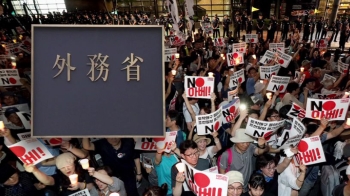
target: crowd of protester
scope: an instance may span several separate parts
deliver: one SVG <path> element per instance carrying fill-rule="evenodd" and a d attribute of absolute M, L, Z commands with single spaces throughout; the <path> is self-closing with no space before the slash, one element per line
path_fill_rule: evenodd
<path fill-rule="evenodd" d="M 276 75 L 290 77 L 286 93 L 274 92 L 271 98 L 267 96 L 267 81 L 260 83 L 259 60 L 269 48 L 269 43 L 275 42 L 275 32 L 264 37 L 264 29 L 257 28 L 259 39 L 258 43 L 247 43 L 243 64 L 233 67 L 228 66 L 224 56 L 231 51 L 231 44 L 240 42 L 238 25 L 234 25 L 234 33 L 226 29 L 227 36 L 224 35 L 224 47 L 218 47 L 214 45 L 211 33 L 206 33 L 200 28 L 186 38 L 185 45 L 173 46 L 167 34 L 165 46 L 169 48 L 176 47 L 180 57 L 164 64 L 165 72 L 166 131 L 177 131 L 176 141 L 171 144 L 169 153 L 159 147 L 156 152 L 135 150 L 135 139 L 119 138 L 76 138 L 65 141 L 59 146 L 51 146 L 41 140 L 55 157 L 44 161 L 36 165 L 24 164 L 6 147 L 19 141 L 18 134 L 31 131 L 25 128 L 16 114 L 19 110 L 13 106 L 27 103 L 30 109 L 30 55 L 20 52 L 15 57 L 16 67 L 13 67 L 13 58 L 2 64 L 2 69 L 18 69 L 21 77 L 22 86 L 8 88 L 1 87 L 1 104 L 3 108 L 2 113 L 5 119 L 15 126 L 0 129 L 0 195 L 8 196 L 17 195 L 69 195 L 88 188 L 91 195 L 109 195 L 113 193 L 130 196 L 143 195 L 147 196 L 196 195 L 186 189 L 185 175 L 177 170 L 176 164 L 182 159 L 198 170 L 205 170 L 215 166 L 219 167 L 217 172 L 228 176 L 228 196 L 263 196 L 349 195 L 350 189 L 349 177 L 350 173 L 350 144 L 345 130 L 350 128 L 344 120 L 332 121 L 325 119 L 303 119 L 303 123 L 307 129 L 304 138 L 320 136 L 326 156 L 326 162 L 307 166 L 302 164 L 298 166 L 292 157 L 299 152 L 297 146 L 291 146 L 288 153 L 267 143 L 265 138 L 255 139 L 244 133 L 248 118 L 270 121 L 291 120 L 286 114 L 294 102 L 305 109 L 308 98 L 312 98 L 315 93 L 327 94 L 334 93 L 343 94 L 350 90 L 349 73 L 338 73 L 338 60 L 349 65 L 350 53 L 337 49 L 334 54 L 327 50 L 317 48 L 316 42 L 310 41 L 304 30 L 303 38 L 299 35 L 297 27 L 284 31 L 285 53 L 293 57 L 287 68 L 281 67 Z M 4 16 L 1 19 L 1 55 L 8 55 L 5 44 L 20 42 L 28 36 L 30 24 L 141 24 L 154 24 L 159 25 L 172 24 L 168 16 L 158 18 L 137 12 L 131 14 L 127 12 L 119 15 L 111 15 L 107 13 L 56 13 L 45 16 L 20 16 L 16 18 Z M 237 95 L 246 108 L 241 110 L 238 117 L 227 124 L 222 125 L 218 131 L 206 136 L 197 134 L 195 116 L 213 113 L 218 107 L 228 103 L 228 91 L 234 90 L 229 87 L 230 77 L 234 71 L 244 70 L 246 81 L 236 87 Z M 208 76 L 209 71 L 215 74 L 215 88 L 210 99 L 199 99 L 189 98 L 184 91 L 184 79 L 185 75 L 200 76 Z M 142 162 L 144 156 L 150 158 L 154 167 L 148 168 Z M 331 81 L 321 82 L 326 73 L 336 78 L 335 82 Z M 89 159 L 89 168 L 83 169 L 79 159 Z M 78 183 L 72 185 L 68 176 L 78 174 Z M 278 137 L 291 125 L 286 121 L 285 126 L 276 133 Z M 16 26 L 23 26 L 25 31 L 21 33 Z M 343 23 L 345 31 L 349 31 L 349 25 Z M 259 101 L 252 101 L 251 96 L 258 97 Z M 251 31 L 250 24 L 243 26 Z M 300 72 L 299 76 L 295 77 L 296 70 Z M 240 20 L 241 16 L 236 14 L 236 19 Z M 166 29 L 170 30 L 171 26 L 165 25 Z M 301 77 L 304 81 L 299 85 Z"/>

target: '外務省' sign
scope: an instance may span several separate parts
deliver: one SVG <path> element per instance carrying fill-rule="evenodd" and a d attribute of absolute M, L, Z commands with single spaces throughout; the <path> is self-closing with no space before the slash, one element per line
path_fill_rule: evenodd
<path fill-rule="evenodd" d="M 71 25 L 32 25 L 32 111 L 31 128 L 33 137 L 113 137 L 117 136 L 128 137 L 152 137 L 165 136 L 164 129 L 165 123 L 161 119 L 165 119 L 164 89 L 163 52 L 163 27 L 148 25 L 143 27 L 139 26 Z M 145 46 L 152 46 L 152 50 L 148 50 L 144 47 L 140 47 L 140 43 Z"/>

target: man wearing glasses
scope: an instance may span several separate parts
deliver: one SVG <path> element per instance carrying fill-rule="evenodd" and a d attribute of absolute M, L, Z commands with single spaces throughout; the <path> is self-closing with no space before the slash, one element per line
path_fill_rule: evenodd
<path fill-rule="evenodd" d="M 194 168 L 202 171 L 210 168 L 209 161 L 206 159 L 199 159 L 199 152 L 197 144 L 193 141 L 191 140 L 187 140 L 183 142 L 182 142 L 179 147 L 180 153 L 181 158 L 183 159 Z M 172 186 L 173 190 L 173 196 L 194 196 L 194 195 L 189 189 L 184 181 L 185 181 L 185 177 L 184 172 L 179 173 L 176 167 L 176 164 L 174 164 L 171 169 Z"/>

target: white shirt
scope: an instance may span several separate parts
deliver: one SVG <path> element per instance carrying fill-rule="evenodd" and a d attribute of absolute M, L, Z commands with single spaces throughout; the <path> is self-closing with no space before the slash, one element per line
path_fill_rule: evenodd
<path fill-rule="evenodd" d="M 210 158 L 213 158 L 216 153 L 212 152 L 214 151 L 214 147 L 216 146 L 209 146 L 208 148 L 207 146 L 205 153 L 204 154 L 199 156 L 199 158 L 206 159 L 208 158 L 208 154 Z"/>
<path fill-rule="evenodd" d="M 192 119 L 190 114 L 187 108 L 185 103 L 183 103 L 183 114 L 186 122 L 191 122 L 196 120 L 194 119 Z M 200 111 L 199 107 L 197 103 L 196 103 L 193 105 L 191 104 L 193 110 L 196 116 L 198 115 Z"/>
<path fill-rule="evenodd" d="M 301 189 L 300 188 L 296 183 L 296 180 L 299 175 L 300 175 L 299 170 L 294 164 L 290 163 L 288 167 L 278 176 L 278 196 L 290 196 L 292 191 L 292 189 L 297 190 Z M 281 157 L 279 163 L 283 162 L 283 161 L 285 157 Z"/>

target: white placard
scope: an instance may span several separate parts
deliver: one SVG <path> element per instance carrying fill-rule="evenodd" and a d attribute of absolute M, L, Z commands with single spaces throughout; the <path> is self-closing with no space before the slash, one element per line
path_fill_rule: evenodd
<path fill-rule="evenodd" d="M 306 130 L 306 128 L 301 121 L 300 122 L 297 118 L 293 118 L 293 121 L 291 129 L 289 132 L 289 137 L 293 138 L 294 137 L 299 136 L 304 134 Z"/>
<path fill-rule="evenodd" d="M 350 64 L 343 63 L 340 58 L 338 61 L 338 72 L 342 74 L 342 73 L 346 73 L 348 69 L 349 65 Z"/>
<path fill-rule="evenodd" d="M 271 139 L 270 138 L 278 129 L 284 125 L 284 120 L 278 121 L 270 121 L 272 122 L 266 121 L 262 121 L 254 119 L 249 117 L 245 131 L 246 134 L 251 136 L 255 138 L 263 137 L 267 140 Z"/>
<path fill-rule="evenodd" d="M 68 196 L 90 196 L 90 194 L 88 190 L 89 189 L 86 189 L 82 190 L 78 192 L 74 193 Z"/>
<path fill-rule="evenodd" d="M 172 131 L 170 132 L 166 132 L 166 137 L 164 138 L 137 138 L 136 141 L 135 145 L 135 149 L 147 151 L 156 151 L 157 149 L 157 142 L 164 141 L 165 143 L 165 147 L 164 149 L 169 146 L 170 143 L 176 140 L 177 132 L 178 131 Z M 169 152 L 168 148 L 164 151 Z"/>
<path fill-rule="evenodd" d="M 231 53 L 227 53 L 227 65 L 230 66 L 236 66 L 244 63 L 243 53 L 238 52 L 235 52 Z"/>
<path fill-rule="evenodd" d="M 222 124 L 229 123 L 234 119 L 240 114 L 240 100 L 239 98 L 235 98 L 230 102 L 222 107 Z"/>
<path fill-rule="evenodd" d="M 185 76 L 185 81 L 184 87 L 185 85 L 185 90 L 187 97 L 195 98 L 199 98 L 210 99 L 211 97 L 211 93 L 214 92 L 214 86 L 215 78 L 213 77 L 209 77 L 191 76 Z"/>
<path fill-rule="evenodd" d="M 35 165 L 45 160 L 53 157 L 52 155 L 47 149 L 38 139 L 32 138 L 30 139 L 24 140 L 12 145 L 8 146 L 9 149 L 24 163 L 29 164 L 33 164 Z"/>
<path fill-rule="evenodd" d="M 24 140 L 30 139 L 31 137 L 31 133 L 29 132 L 25 132 L 23 133 L 18 133 L 17 135 L 21 141 Z"/>
<path fill-rule="evenodd" d="M 339 99 L 343 97 L 344 93 L 337 93 L 325 94 L 315 93 L 312 97 L 312 98 L 319 99 Z"/>
<path fill-rule="evenodd" d="M 290 81 L 290 77 L 286 77 L 273 75 L 271 78 L 269 83 L 267 87 L 267 91 L 277 92 L 279 89 L 280 93 L 284 93 L 288 84 Z"/>
<path fill-rule="evenodd" d="M 260 79 L 268 79 L 273 75 L 277 75 L 278 71 L 279 71 L 280 67 L 279 65 L 276 65 L 272 66 L 261 66 L 259 67 L 260 71 Z"/>
<path fill-rule="evenodd" d="M 175 60 L 175 54 L 177 53 L 177 49 L 175 48 L 168 48 L 170 49 L 165 49 L 164 54 L 165 63 L 166 62 L 170 62 L 171 60 Z"/>
<path fill-rule="evenodd" d="M 17 69 L 0 69 L 0 86 L 15 86 L 22 85 L 20 81 L 20 77 Z"/>
<path fill-rule="evenodd" d="M 303 137 L 304 133 L 300 135 L 294 136 L 296 137 L 291 137 L 289 136 L 290 132 L 290 130 L 284 130 L 281 136 L 277 141 L 277 146 L 279 146 L 278 150 L 279 149 L 287 149 L 291 147 L 291 146 L 294 147 L 298 144 Z"/>
<path fill-rule="evenodd" d="M 19 117 L 22 122 L 23 125 L 25 129 L 31 129 L 31 114 L 28 112 L 16 112 L 17 116 Z"/>
<path fill-rule="evenodd" d="M 335 83 L 337 79 L 334 77 L 328 74 L 324 74 L 323 80 L 319 83 L 323 84 L 325 82 L 323 81 L 330 80 L 334 83 Z"/>
<path fill-rule="evenodd" d="M 228 91 L 227 93 L 228 95 L 227 94 L 228 100 L 229 102 L 235 98 L 233 97 L 236 97 L 238 93 L 238 88 L 235 89 L 231 91 Z"/>
<path fill-rule="evenodd" d="M 214 45 L 214 46 L 221 47 L 225 46 L 224 38 L 215 38 L 213 39 Z"/>
<path fill-rule="evenodd" d="M 289 55 L 282 52 L 278 50 L 277 51 L 278 57 L 277 59 L 278 65 L 279 63 L 282 67 L 287 68 L 289 65 L 292 59 L 292 56 Z"/>
<path fill-rule="evenodd" d="M 236 43 L 232 44 L 232 52 L 235 52 L 246 53 L 246 43 L 244 42 L 240 43 Z"/>
<path fill-rule="evenodd" d="M 318 48 L 321 49 L 327 49 L 328 47 L 327 48 L 328 43 L 328 40 L 326 39 L 321 39 L 320 41 L 319 39 Z"/>
<path fill-rule="evenodd" d="M 277 50 L 278 50 L 284 53 L 285 51 L 285 43 L 269 43 L 269 50 L 273 52 L 277 52 Z"/>
<path fill-rule="evenodd" d="M 238 86 L 239 83 L 243 83 L 245 80 L 244 70 L 242 69 L 240 69 L 240 70 L 233 73 L 230 77 L 229 87 L 232 88 Z"/>
<path fill-rule="evenodd" d="M 258 35 L 256 34 L 246 34 L 245 37 L 245 42 L 248 43 L 257 43 L 258 41 Z"/>
<path fill-rule="evenodd" d="M 212 113 L 205 115 L 196 116 L 196 120 L 197 132 L 198 135 L 206 135 L 210 134 L 215 131 L 218 131 L 221 126 L 222 120 L 222 108 L 220 107 L 219 109 Z"/>
<path fill-rule="evenodd" d="M 294 155 L 294 160 L 299 166 L 302 162 L 304 165 L 311 165 L 319 163 L 325 162 L 326 160 L 324 152 L 321 141 L 319 136 L 313 136 L 315 137 L 304 138 L 299 142 L 298 147 L 298 153 L 295 157 Z"/>
<path fill-rule="evenodd" d="M 277 54 L 269 50 L 267 50 L 264 55 L 260 60 L 259 62 L 262 64 L 268 64 L 272 62 L 270 61 L 275 61 L 277 56 L 275 55 Z"/>
<path fill-rule="evenodd" d="M 316 119 L 321 120 L 319 119 L 325 118 L 329 120 L 329 121 L 340 120 L 345 120 L 349 104 L 349 98 L 341 99 L 333 99 L 325 100 L 309 98 L 307 100 L 306 110 L 306 114 L 305 117 L 307 118 Z"/>
<path fill-rule="evenodd" d="M 185 164 L 185 179 L 187 187 L 195 194 L 197 195 L 214 196 L 227 196 L 228 184 L 228 178 L 226 175 L 209 172 L 201 171 L 194 168 L 183 159 L 181 159 L 181 162 Z M 204 194 L 199 194 L 201 192 Z"/>
<path fill-rule="evenodd" d="M 292 118 L 300 118 L 302 121 L 305 117 L 305 110 L 301 107 L 298 105 L 294 103 L 293 102 L 290 110 L 287 114 L 287 116 L 291 117 Z"/>

